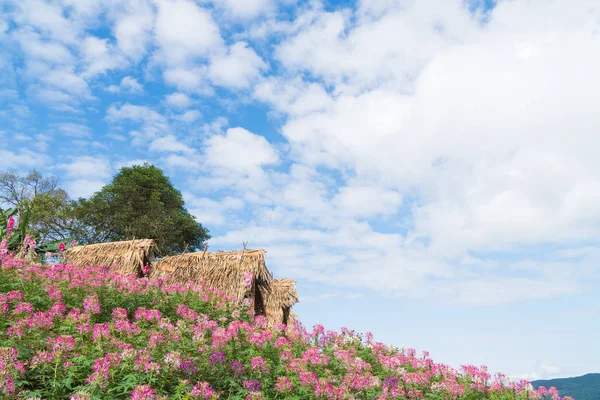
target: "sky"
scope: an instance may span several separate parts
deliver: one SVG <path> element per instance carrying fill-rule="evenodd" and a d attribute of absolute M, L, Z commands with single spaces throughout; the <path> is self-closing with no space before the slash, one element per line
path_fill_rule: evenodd
<path fill-rule="evenodd" d="M 148 162 L 161 167 L 184 196 L 188 208 L 210 232 L 209 250 L 241 249 L 242 243 L 267 250 L 267 265 L 275 277 L 296 279 L 301 302 L 295 307 L 300 319 L 308 328 L 318 323 L 335 330 L 345 326 L 360 332 L 373 332 L 377 341 L 429 351 L 433 359 L 457 367 L 464 364 L 487 365 L 491 371 L 529 379 L 573 376 L 600 371 L 600 294 L 600 158 L 596 154 L 600 148 L 600 4 L 595 0 L 464 1 L 410 0 L 303 1 L 283 0 L 4 0 L 0 2 L 0 167 L 55 175 L 73 198 L 89 196 L 106 184 L 121 167 Z"/>

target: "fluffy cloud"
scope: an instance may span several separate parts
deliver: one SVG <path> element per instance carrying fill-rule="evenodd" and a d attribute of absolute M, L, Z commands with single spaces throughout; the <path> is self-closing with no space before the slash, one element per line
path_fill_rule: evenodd
<path fill-rule="evenodd" d="M 325 111 L 331 108 L 335 105 L 334 101 L 324 88 L 319 84 L 306 82 L 299 78 L 289 80 L 271 77 L 261 81 L 255 86 L 253 94 L 255 98 L 268 104 L 275 110 L 279 112 L 288 114 L 294 117 L 310 114 L 321 111 Z"/>
<path fill-rule="evenodd" d="M 0 149 L 0 168 L 8 169 L 11 168 L 25 168 L 27 169 L 38 168 L 49 162 L 49 158 L 44 154 L 24 149 L 14 151 L 6 149 Z"/>
<path fill-rule="evenodd" d="M 355 217 L 370 217 L 378 215 L 390 215 L 395 213 L 398 209 L 402 200 L 402 196 L 397 192 L 383 189 L 378 187 L 358 185 L 356 186 L 346 186 L 341 189 L 339 194 L 333 198 L 333 203 L 339 208 L 342 213 Z"/>
<path fill-rule="evenodd" d="M 186 94 L 178 92 L 174 93 L 172 93 L 168 95 L 167 95 L 165 99 L 168 105 L 173 107 L 180 108 L 186 108 L 191 104 L 191 100 Z"/>
<path fill-rule="evenodd" d="M 85 125 L 76 123 L 72 123 L 61 123 L 56 125 L 56 128 L 62 133 L 67 136 L 77 138 L 88 138 L 92 136 L 92 133 L 89 127 Z"/>
<path fill-rule="evenodd" d="M 56 166 L 59 170 L 64 170 L 67 180 L 63 185 L 71 197 L 75 198 L 84 197 L 88 197 L 100 189 L 105 185 L 112 175 L 113 170 L 108 160 L 101 157 L 82 156 L 78 157 L 73 157 L 70 162 L 63 163 Z"/>
<path fill-rule="evenodd" d="M 157 0 L 158 10 L 155 28 L 155 37 L 160 48 L 162 60 L 170 65 L 181 65 L 201 57 L 206 57 L 223 45 L 218 25 L 214 22 L 208 11 L 198 6 L 193 1 L 185 0 L 168 1 L 164 0 Z"/>
<path fill-rule="evenodd" d="M 186 145 L 182 143 L 173 135 L 169 135 L 164 137 L 158 138 L 154 140 L 150 143 L 149 148 L 151 151 L 164 152 L 182 153 L 187 154 L 194 154 L 195 150 Z"/>
<path fill-rule="evenodd" d="M 111 93 L 123 93 L 121 92 L 136 94 L 140 94 L 144 93 L 143 86 L 134 78 L 130 76 L 127 76 L 121 79 L 120 85 L 111 85 L 106 88 L 107 91 Z"/>
<path fill-rule="evenodd" d="M 107 159 L 88 156 L 81 156 L 79 157 L 74 157 L 70 162 L 57 165 L 57 168 L 64 170 L 69 178 L 106 178 L 111 177 L 112 169 Z"/>
<path fill-rule="evenodd" d="M 107 39 L 102 39 L 90 35 L 84 39 L 81 47 L 82 59 L 87 65 L 83 74 L 83 77 L 88 78 L 125 65 L 123 57 Z"/>
<path fill-rule="evenodd" d="M 237 42 L 231 46 L 226 54 L 218 55 L 212 58 L 208 70 L 208 75 L 214 84 L 233 89 L 239 89 L 246 88 L 259 76 L 261 71 L 267 67 L 264 61 L 244 42 Z"/>
<path fill-rule="evenodd" d="M 185 193 L 184 196 L 188 209 L 199 221 L 206 226 L 222 226 L 225 224 L 234 221 L 230 214 L 232 214 L 244 208 L 244 203 L 241 199 L 229 197 L 226 197 L 218 201 L 209 198 L 201 197 L 197 197 L 189 193 Z"/>
<path fill-rule="evenodd" d="M 168 131 L 169 127 L 168 121 L 165 117 L 154 110 L 146 106 L 140 106 L 127 103 L 119 107 L 115 105 L 110 106 L 106 114 L 106 120 L 112 123 L 122 123 L 130 121 L 139 124 L 141 128 L 141 132 L 135 131 L 130 131 L 130 135 L 134 137 L 134 144 L 138 145 L 145 144 L 148 140 L 153 139 Z"/>
<path fill-rule="evenodd" d="M 196 110 L 187 110 L 183 113 L 178 115 L 175 115 L 173 118 L 179 121 L 186 123 L 191 123 L 196 121 L 202 117 L 202 115 L 200 111 Z"/>
<path fill-rule="evenodd" d="M 152 30 L 154 22 L 154 15 L 152 3 L 146 0 L 130 0 L 126 2 L 125 11 L 117 15 L 114 27 L 114 35 L 117 41 L 117 45 L 124 55 L 135 61 L 139 61 L 146 53 L 152 38 Z"/>
<path fill-rule="evenodd" d="M 263 14 L 273 11 L 274 7 L 274 0 L 247 0 L 243 1 L 231 0 L 214 0 L 213 3 L 225 10 L 227 14 L 236 19 L 243 19 L 243 20 L 255 18 Z"/>
<path fill-rule="evenodd" d="M 278 153 L 263 136 L 257 135 L 241 127 L 229 128 L 224 135 L 215 135 L 206 140 L 206 146 L 204 150 L 207 164 L 214 168 L 227 170 L 239 174 L 251 173 L 258 170 L 263 167 L 277 163 L 279 159 Z"/>

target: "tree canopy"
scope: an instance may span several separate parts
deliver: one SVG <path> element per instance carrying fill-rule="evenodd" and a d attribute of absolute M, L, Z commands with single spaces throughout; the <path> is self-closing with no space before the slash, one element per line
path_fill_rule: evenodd
<path fill-rule="evenodd" d="M 79 199 L 75 208 L 75 216 L 78 226 L 77 233 L 79 241 L 89 243 L 124 240 L 136 238 L 148 238 L 156 240 L 161 254 L 171 254 L 200 249 L 210 237 L 207 230 L 186 210 L 181 192 L 174 188 L 169 178 L 158 168 L 152 165 L 145 164 L 122 168 L 112 181 L 88 199 Z"/>
<path fill-rule="evenodd" d="M 60 188 L 56 177 L 45 177 L 35 169 L 26 174 L 22 174 L 17 171 L 0 171 L 0 207 L 14 207 L 18 212 L 18 219 L 27 212 L 27 233 L 34 237 L 40 245 L 50 242 L 69 238 L 72 234 L 74 222 L 72 215 L 72 203 L 69 199 L 66 191 Z"/>

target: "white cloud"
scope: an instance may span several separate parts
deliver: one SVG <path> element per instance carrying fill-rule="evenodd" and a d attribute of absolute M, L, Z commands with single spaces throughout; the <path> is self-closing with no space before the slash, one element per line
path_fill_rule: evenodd
<path fill-rule="evenodd" d="M 9 168 L 25 168 L 29 169 L 34 168 L 38 168 L 49 162 L 49 157 L 43 154 L 25 149 L 21 149 L 13 151 L 5 149 L 0 149 L 0 168 L 8 169 Z"/>
<path fill-rule="evenodd" d="M 64 185 L 65 189 L 71 198 L 75 199 L 80 198 L 88 198 L 96 192 L 100 190 L 107 182 L 101 180 L 87 179 L 76 179 L 68 181 Z"/>
<path fill-rule="evenodd" d="M 165 99 L 167 104 L 172 107 L 179 108 L 186 108 L 191 104 L 191 100 L 186 94 L 178 92 L 176 92 L 168 95 L 167 95 Z"/>
<path fill-rule="evenodd" d="M 72 22 L 65 18 L 62 7 L 58 4 L 49 3 L 41 0 L 24 0 L 15 2 L 17 7 L 14 17 L 18 23 L 34 27 L 53 39 L 69 44 L 73 44 L 77 41 L 79 34 L 78 29 L 75 28 Z"/>
<path fill-rule="evenodd" d="M 120 85 L 111 85 L 106 88 L 106 92 L 107 91 L 114 94 L 123 92 L 127 93 L 138 94 L 143 94 L 144 92 L 143 86 L 137 80 L 137 79 L 130 76 L 127 76 L 121 79 Z"/>
<path fill-rule="evenodd" d="M 354 185 L 341 188 L 339 194 L 333 198 L 333 203 L 343 213 L 355 217 L 370 217 L 378 215 L 387 215 L 394 214 L 397 210 L 401 203 L 402 197 L 397 191 L 385 190 L 379 187 L 359 185 L 354 187 Z"/>
<path fill-rule="evenodd" d="M 61 123 L 56 125 L 57 130 L 58 130 L 65 135 L 70 137 L 79 138 L 89 138 L 92 134 L 91 129 L 87 126 L 82 124 L 76 123 Z"/>
<path fill-rule="evenodd" d="M 204 197 L 196 197 L 189 193 L 184 193 L 184 197 L 190 213 L 196 217 L 199 222 L 208 227 L 213 226 L 222 226 L 233 220 L 232 216 L 238 211 L 243 210 L 244 206 L 244 202 L 240 198 L 226 197 L 217 201 Z"/>
<path fill-rule="evenodd" d="M 166 83 L 175 86 L 179 91 L 192 92 L 204 94 L 212 94 L 212 88 L 209 87 L 209 81 L 207 75 L 207 66 L 196 66 L 198 67 L 182 68 L 169 68 L 164 71 L 163 76 Z"/>
<path fill-rule="evenodd" d="M 73 157 L 71 162 L 57 165 L 57 168 L 64 170 L 66 174 L 69 178 L 73 178 L 92 179 L 96 178 L 101 179 L 105 179 L 110 177 L 112 173 L 112 169 L 108 160 L 101 158 L 86 156 L 81 156 L 79 157 Z"/>
<path fill-rule="evenodd" d="M 153 151 L 162 152 L 177 152 L 187 154 L 192 154 L 196 151 L 185 144 L 178 141 L 178 139 L 173 135 L 163 136 L 152 141 L 149 146 L 149 150 Z"/>
<path fill-rule="evenodd" d="M 169 65 L 181 65 L 199 58 L 206 57 L 223 45 L 218 25 L 213 20 L 208 11 L 196 5 L 193 1 L 185 0 L 175 0 L 171 1 L 157 0 L 158 12 L 156 19 L 155 32 L 156 41 L 160 47 L 160 58 Z"/>
<path fill-rule="evenodd" d="M 130 92 L 135 93 L 142 93 L 144 92 L 143 87 L 136 79 L 130 76 L 125 76 L 121 81 L 121 87 Z"/>
<path fill-rule="evenodd" d="M 310 26 L 289 40 L 283 42 L 277 49 L 277 57 L 291 70 L 304 70 L 324 79 L 329 83 L 341 85 L 337 89 L 356 91 L 379 86 L 384 83 L 398 87 L 409 85 L 423 66 L 451 43 L 458 43 L 470 34 L 477 34 L 472 16 L 461 1 L 447 1 L 440 5 L 432 1 L 422 1 L 398 7 L 385 13 L 380 19 L 359 19 L 355 25 L 350 20 L 351 14 L 345 10 L 328 13 L 324 12 L 319 13 Z"/>
<path fill-rule="evenodd" d="M 227 54 L 218 55 L 212 58 L 208 70 L 208 75 L 214 84 L 225 87 L 235 89 L 247 88 L 259 76 L 261 71 L 267 68 L 265 62 L 244 42 L 237 42 L 230 47 Z"/>
<path fill-rule="evenodd" d="M 197 170 L 201 164 L 197 158 L 187 155 L 185 156 L 177 154 L 170 154 L 160 160 L 168 167 L 175 169 L 179 168 L 186 170 Z"/>
<path fill-rule="evenodd" d="M 273 109 L 279 112 L 286 113 L 294 117 L 301 116 L 321 111 L 325 111 L 333 107 L 335 103 L 331 97 L 322 86 L 316 83 L 308 83 L 299 78 L 295 78 L 291 80 L 279 79 L 271 77 L 256 84 L 253 95 L 256 99 L 270 104 Z"/>
<path fill-rule="evenodd" d="M 141 131 L 131 131 L 130 134 L 134 139 L 134 145 L 139 145 L 147 143 L 147 141 L 157 137 L 169 130 L 169 124 L 165 117 L 149 107 L 134 105 L 127 103 L 119 107 L 115 105 L 110 106 L 106 114 L 106 119 L 110 122 L 114 124 L 120 123 L 126 121 L 132 121 L 141 124 Z"/>
<path fill-rule="evenodd" d="M 86 63 L 86 67 L 82 77 L 89 78 L 113 69 L 125 67 L 124 60 L 120 53 L 116 52 L 114 47 L 107 39 L 103 39 L 90 35 L 85 38 L 82 43 L 81 48 L 82 59 Z"/>
<path fill-rule="evenodd" d="M 125 3 L 127 7 L 126 11 L 118 15 L 114 28 L 114 35 L 117 41 L 117 45 L 124 55 L 135 61 L 140 60 L 146 53 L 151 41 L 152 30 L 154 21 L 154 14 L 151 2 L 144 0 L 130 0 Z"/>
<path fill-rule="evenodd" d="M 63 91 L 78 98 L 90 99 L 92 96 L 91 91 L 86 81 L 80 76 L 69 69 L 54 69 L 49 71 L 39 78 L 41 81 L 49 86 Z"/>
<path fill-rule="evenodd" d="M 196 110 L 187 110 L 182 114 L 174 116 L 175 119 L 185 123 L 191 123 L 196 121 L 202 117 L 202 115 L 200 111 Z"/>
<path fill-rule="evenodd" d="M 219 169 L 227 170 L 240 174 L 251 173 L 263 167 L 277 163 L 280 157 L 277 152 L 264 137 L 255 134 L 241 127 L 229 128 L 224 135 L 216 135 L 211 137 L 206 140 L 204 150 L 206 163 L 212 167 Z"/>
<path fill-rule="evenodd" d="M 61 64 L 69 64 L 74 62 L 75 58 L 69 49 L 63 44 L 42 39 L 40 35 L 26 28 L 13 31 L 13 38 L 18 41 L 24 53 L 33 58 L 49 62 Z"/>
<path fill-rule="evenodd" d="M 246 0 L 242 1 L 236 0 L 214 0 L 213 2 L 218 6 L 226 10 L 227 14 L 236 19 L 243 19 L 243 20 L 255 18 L 259 16 L 273 11 L 275 7 L 274 0 Z"/>

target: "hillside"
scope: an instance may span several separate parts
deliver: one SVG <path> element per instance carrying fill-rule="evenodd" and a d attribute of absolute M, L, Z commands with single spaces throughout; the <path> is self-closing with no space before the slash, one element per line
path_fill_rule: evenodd
<path fill-rule="evenodd" d="M 552 386 L 557 388 L 562 395 L 573 397 L 576 400 L 600 400 L 600 373 L 592 373 L 581 376 L 569 378 L 564 378 L 545 380 L 539 380 L 531 382 L 534 387 L 536 388 L 541 386 L 548 387 Z"/>
<path fill-rule="evenodd" d="M 68 265 L 46 265 L 28 264 L 0 250 L 0 397 L 8 399 L 36 398 L 53 400 L 118 399 L 287 399 L 291 400 L 324 399 L 438 399 L 558 399 L 557 393 L 543 389 L 534 391 L 528 382 L 510 382 L 502 375 L 490 376 L 485 367 L 463 366 L 459 369 L 436 363 L 425 353 L 421 356 L 411 349 L 405 352 L 374 342 L 370 333 L 364 337 L 346 328 L 340 333 L 325 330 L 321 325 L 308 332 L 298 323 L 289 328 L 268 329 L 263 317 L 253 318 L 248 297 L 238 305 L 218 291 L 196 284 L 172 284 L 167 280 L 130 277 L 109 273 L 107 268 L 78 268 Z"/>

